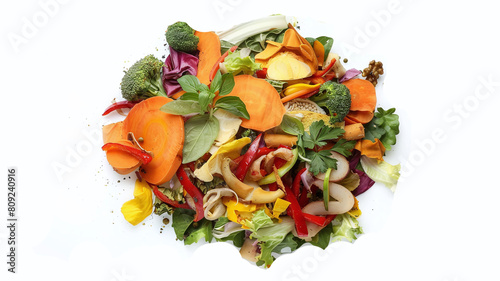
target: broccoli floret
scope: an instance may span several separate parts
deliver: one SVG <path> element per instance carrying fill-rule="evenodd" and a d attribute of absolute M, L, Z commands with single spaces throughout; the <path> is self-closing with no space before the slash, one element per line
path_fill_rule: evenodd
<path fill-rule="evenodd" d="M 345 85 L 331 81 L 327 81 L 321 85 L 318 93 L 310 97 L 310 100 L 315 102 L 321 107 L 325 107 L 328 111 L 330 115 L 330 123 L 333 124 L 337 122 L 341 122 L 348 113 L 351 105 L 351 97 L 349 89 Z"/>
<path fill-rule="evenodd" d="M 168 45 L 177 51 L 193 54 L 197 51 L 197 46 L 199 41 L 199 37 L 194 34 L 195 30 L 190 27 L 187 23 L 183 22 L 176 22 L 168 27 L 165 35 Z"/>
<path fill-rule="evenodd" d="M 129 101 L 136 101 L 145 99 L 156 96 L 163 96 L 168 97 L 162 83 L 161 71 L 164 63 L 156 58 L 152 55 L 147 55 L 147 56 L 134 63 L 125 74 L 122 79 L 121 86 L 122 97 Z"/>

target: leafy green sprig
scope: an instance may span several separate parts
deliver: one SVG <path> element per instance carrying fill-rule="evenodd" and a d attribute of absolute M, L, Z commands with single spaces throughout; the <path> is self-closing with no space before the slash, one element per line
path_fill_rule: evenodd
<path fill-rule="evenodd" d="M 299 134 L 297 144 L 299 151 L 299 156 L 302 161 L 308 162 L 310 166 L 309 171 L 315 175 L 320 173 L 324 173 L 329 169 L 337 169 L 337 160 L 331 157 L 331 151 L 337 152 L 347 157 L 351 154 L 351 151 L 354 147 L 356 141 L 349 141 L 340 138 L 345 132 L 343 129 L 334 127 L 326 126 L 323 120 L 313 122 L 309 128 L 309 132 L 304 132 L 303 134 Z M 335 144 L 329 149 L 320 149 L 323 147 L 331 140 L 337 140 Z"/>
<path fill-rule="evenodd" d="M 250 117 L 245 105 L 239 97 L 226 95 L 230 94 L 235 84 L 233 74 L 229 73 L 222 75 L 219 70 L 209 86 L 202 84 L 196 76 L 190 75 L 185 75 L 177 80 L 185 92 L 179 99 L 170 102 L 161 107 L 161 111 L 171 114 L 178 115 L 198 114 L 188 119 L 185 123 L 185 138 L 183 150 L 183 159 L 182 163 L 188 163 L 196 160 L 203 156 L 210 148 L 214 142 L 219 132 L 219 121 L 213 114 L 219 109 L 225 110 L 241 118 L 249 119 Z M 221 98 L 215 99 L 218 95 Z"/>

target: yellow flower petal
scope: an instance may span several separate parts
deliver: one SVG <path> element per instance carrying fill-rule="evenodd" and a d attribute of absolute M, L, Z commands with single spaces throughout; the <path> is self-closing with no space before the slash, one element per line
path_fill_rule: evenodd
<path fill-rule="evenodd" d="M 130 200 L 126 202 L 122 205 L 121 211 L 125 219 L 133 225 L 137 225 L 141 222 L 152 213 L 153 208 L 152 197 L 152 191 L 147 182 L 143 181 L 136 180 L 135 184 L 134 193 L 134 199 Z"/>

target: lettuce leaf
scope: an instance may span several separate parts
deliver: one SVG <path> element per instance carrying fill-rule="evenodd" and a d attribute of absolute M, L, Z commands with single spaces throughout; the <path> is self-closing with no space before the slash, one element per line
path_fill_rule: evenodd
<path fill-rule="evenodd" d="M 260 209 L 260 210 L 255 211 L 251 220 L 246 220 L 242 221 L 242 224 L 247 227 L 250 231 L 255 232 L 256 232 L 261 228 L 267 225 L 272 225 L 273 223 L 272 219 L 266 214 L 264 209 Z"/>
<path fill-rule="evenodd" d="M 390 164 L 385 161 L 379 161 L 374 158 L 370 158 L 364 155 L 361 158 L 360 162 L 364 171 L 370 178 L 376 182 L 380 182 L 390 189 L 394 192 L 398 181 L 400 176 L 401 164 L 393 165 Z"/>
<path fill-rule="evenodd" d="M 239 50 L 233 52 L 229 52 L 229 55 L 225 58 L 223 63 L 225 68 L 229 73 L 233 73 L 233 75 L 237 75 L 241 73 L 251 75 L 253 75 L 255 71 L 261 69 L 261 64 L 256 62 L 249 56 L 242 56 Z"/>
<path fill-rule="evenodd" d="M 332 229 L 333 231 L 332 236 L 332 242 L 340 241 L 344 239 L 350 242 L 352 242 L 357 239 L 357 236 L 363 233 L 362 229 L 359 225 L 358 221 L 347 213 L 343 214 L 337 215 L 335 219 L 333 220 L 332 225 L 333 225 Z"/>
<path fill-rule="evenodd" d="M 272 255 L 274 249 L 283 242 L 283 241 L 292 230 L 295 226 L 294 220 L 286 216 L 281 223 L 275 223 L 269 224 L 259 229 L 251 234 L 249 238 L 255 238 L 258 240 L 261 252 L 261 253 L 257 258 L 258 260 L 257 265 L 261 265 L 264 264 L 267 268 L 273 263 L 274 259 Z"/>

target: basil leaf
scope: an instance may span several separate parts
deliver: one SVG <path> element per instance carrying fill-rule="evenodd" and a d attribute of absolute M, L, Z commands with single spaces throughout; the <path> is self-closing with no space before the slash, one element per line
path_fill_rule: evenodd
<path fill-rule="evenodd" d="M 190 209 L 176 208 L 175 208 L 172 215 L 172 226 L 176 235 L 177 239 L 182 240 L 184 239 L 184 235 L 186 231 L 192 223 L 194 219 L 195 211 Z"/>
<path fill-rule="evenodd" d="M 316 42 L 316 39 L 311 37 L 305 37 L 306 41 L 308 41 L 311 46 L 313 46 L 314 42 L 315 40 Z"/>
<path fill-rule="evenodd" d="M 199 102 L 194 100 L 174 100 L 164 105 L 159 109 L 162 111 L 170 114 L 177 115 L 185 115 L 193 113 L 198 113 L 202 110 L 201 109 Z"/>
<path fill-rule="evenodd" d="M 188 228 L 186 232 L 189 233 L 185 239 L 184 242 L 185 245 L 189 245 L 195 243 L 196 243 L 202 238 L 204 238 L 206 242 L 210 243 L 213 239 L 212 231 L 213 223 L 206 219 L 204 219 L 199 222 L 198 222 L 196 226 L 193 224 Z"/>
<path fill-rule="evenodd" d="M 324 250 L 330 243 L 331 236 L 333 233 L 333 229 L 330 224 L 322 229 L 314 236 L 310 242 L 312 245 L 317 246 L 323 249 Z"/>
<path fill-rule="evenodd" d="M 325 36 L 322 36 L 315 39 L 322 43 L 325 51 L 324 50 L 324 55 L 325 61 L 328 56 L 332 47 L 334 41 L 333 38 Z"/>
<path fill-rule="evenodd" d="M 221 80 L 221 85 L 219 91 L 219 96 L 224 96 L 230 93 L 231 93 L 232 90 L 235 84 L 234 79 L 234 77 L 232 73 L 227 73 L 223 75 L 222 76 Z"/>
<path fill-rule="evenodd" d="M 185 93 L 178 99 L 183 100 L 189 100 L 198 101 L 198 98 L 199 94 L 197 93 L 191 92 L 187 92 Z"/>
<path fill-rule="evenodd" d="M 202 91 L 199 93 L 199 97 L 198 100 L 202 111 L 205 112 L 207 111 L 208 107 L 208 105 L 212 102 L 210 90 L 207 91 Z"/>
<path fill-rule="evenodd" d="M 200 83 L 199 79 L 195 76 L 191 75 L 185 75 L 177 79 L 177 80 L 180 85 L 184 91 L 189 92 L 198 92 L 198 88 L 200 84 Z"/>
<path fill-rule="evenodd" d="M 246 119 L 250 119 L 250 117 L 245 105 L 242 100 L 238 97 L 234 96 L 226 96 L 217 100 L 215 104 L 215 107 L 223 109 L 239 117 L 245 118 Z"/>
<path fill-rule="evenodd" d="M 304 127 L 301 121 L 296 118 L 289 115 L 285 114 L 280 125 L 281 128 L 284 132 L 288 134 L 295 135 L 303 134 L 304 132 Z"/>
<path fill-rule="evenodd" d="M 194 161 L 200 158 L 209 150 L 218 134 L 219 130 L 219 121 L 213 116 L 206 114 L 198 115 L 191 118 L 185 123 L 185 138 L 183 150 L 183 164 Z"/>
<path fill-rule="evenodd" d="M 215 92 L 216 91 L 220 88 L 222 81 L 222 75 L 220 71 L 217 71 L 214 78 L 211 82 L 210 87 L 211 90 Z"/>
<path fill-rule="evenodd" d="M 199 92 L 204 91 L 209 91 L 209 87 L 207 85 L 203 84 L 200 83 L 197 87 L 197 91 Z"/>

